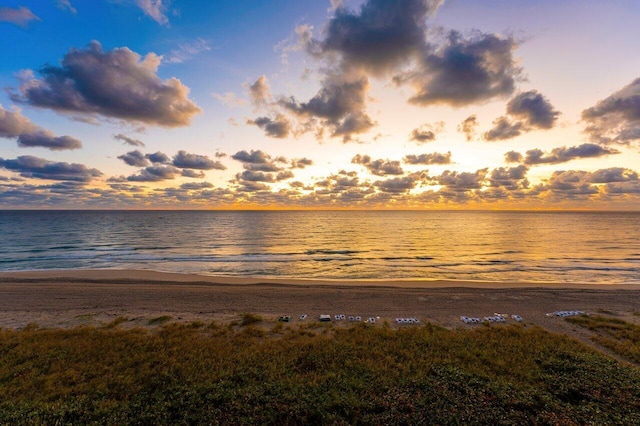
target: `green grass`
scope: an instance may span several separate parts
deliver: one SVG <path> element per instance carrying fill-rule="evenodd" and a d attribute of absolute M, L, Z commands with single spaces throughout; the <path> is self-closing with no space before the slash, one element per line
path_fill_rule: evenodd
<path fill-rule="evenodd" d="M 640 423 L 640 370 L 621 364 L 573 340 L 533 327 L 515 326 L 449 330 L 432 325 L 395 330 L 388 327 L 359 325 L 348 328 L 285 328 L 276 333 L 257 332 L 253 327 L 234 328 L 170 323 L 156 329 L 120 329 L 109 325 L 101 328 L 0 330 L 0 424 L 417 424 L 636 424 Z"/>
<path fill-rule="evenodd" d="M 581 315 L 583 316 L 573 317 L 566 319 L 571 323 L 583 327 L 595 333 L 592 337 L 593 341 L 611 350 L 620 356 L 630 361 L 640 364 L 640 326 L 625 321 L 617 318 L 612 318 L 595 315 L 591 316 Z"/>

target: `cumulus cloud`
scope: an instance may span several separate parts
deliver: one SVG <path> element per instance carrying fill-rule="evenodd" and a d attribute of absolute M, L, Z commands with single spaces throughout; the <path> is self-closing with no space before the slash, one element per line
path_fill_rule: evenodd
<path fill-rule="evenodd" d="M 231 92 L 225 92 L 224 94 L 216 93 L 212 93 L 212 96 L 224 105 L 231 107 L 237 107 L 246 105 L 246 101 L 238 97 L 235 93 Z"/>
<path fill-rule="evenodd" d="M 205 173 L 201 170 L 183 169 L 181 173 L 181 176 L 191 178 L 198 178 L 200 179 L 205 177 Z"/>
<path fill-rule="evenodd" d="M 136 5 L 148 16 L 152 19 L 158 23 L 162 25 L 168 25 L 169 21 L 166 15 L 168 0 L 135 0 Z"/>
<path fill-rule="evenodd" d="M 278 114 L 274 119 L 267 117 L 261 117 L 251 120 L 247 120 L 247 124 L 254 125 L 264 130 L 267 136 L 274 138 L 286 138 L 289 134 L 291 130 L 291 124 L 287 118 L 283 114 Z"/>
<path fill-rule="evenodd" d="M 415 187 L 417 183 L 415 177 L 411 176 L 406 176 L 402 177 L 398 177 L 374 182 L 373 185 L 383 192 L 390 193 L 402 193 L 407 192 Z"/>
<path fill-rule="evenodd" d="M 586 143 L 581 145 L 572 147 L 560 147 L 552 149 L 550 152 L 545 152 L 539 149 L 528 150 L 523 158 L 521 154 L 512 151 L 505 154 L 507 162 L 521 162 L 527 165 L 548 164 L 555 164 L 564 163 L 575 159 L 586 158 L 593 158 L 621 153 L 618 150 L 604 147 L 596 144 Z"/>
<path fill-rule="evenodd" d="M 484 138 L 489 141 L 510 139 L 519 135 L 524 132 L 528 132 L 537 129 L 549 129 L 553 127 L 560 113 L 556 111 L 549 101 L 541 94 L 535 90 L 520 93 L 512 98 L 508 103 L 506 108 L 507 116 L 500 117 L 494 121 L 494 127 L 484 134 Z"/>
<path fill-rule="evenodd" d="M 420 143 L 433 142 L 436 138 L 436 133 L 442 130 L 444 126 L 444 122 L 439 122 L 434 125 L 424 124 L 417 128 L 412 130 L 410 137 L 410 140 Z"/>
<path fill-rule="evenodd" d="M 269 103 L 272 97 L 267 77 L 264 75 L 262 75 L 252 84 L 247 85 L 247 89 L 251 100 L 254 106 L 264 106 Z"/>
<path fill-rule="evenodd" d="M 156 73 L 161 59 L 152 52 L 143 57 L 125 47 L 103 52 L 101 44 L 94 40 L 86 49 L 71 49 L 63 58 L 59 66 L 46 66 L 40 70 L 41 79 L 32 78 L 24 80 L 19 89 L 19 94 L 13 93 L 12 97 L 15 101 L 74 115 L 93 116 L 97 115 L 115 118 L 130 122 L 137 122 L 168 127 L 188 126 L 192 117 L 202 110 L 188 98 L 189 89 L 175 78 L 162 81 Z"/>
<path fill-rule="evenodd" d="M 441 175 L 434 178 L 438 184 L 447 187 L 447 189 L 452 190 L 457 192 L 462 191 L 466 191 L 474 189 L 480 189 L 489 169 L 482 169 L 473 173 L 469 172 L 445 171 Z"/>
<path fill-rule="evenodd" d="M 313 165 L 313 161 L 312 160 L 305 157 L 305 158 L 296 159 L 292 159 L 291 162 L 291 168 L 293 168 L 304 169 L 305 167 Z"/>
<path fill-rule="evenodd" d="M 5 138 L 16 139 L 19 147 L 41 147 L 56 151 L 78 149 L 82 147 L 82 142 L 69 136 L 64 136 L 58 137 L 52 132 L 42 128 L 34 124 L 17 109 L 12 111 L 6 110 L 0 104 L 0 137 Z"/>
<path fill-rule="evenodd" d="M 527 188 L 529 185 L 526 175 L 528 171 L 527 167 L 523 165 L 510 168 L 506 168 L 502 167 L 494 169 L 491 173 L 489 180 L 490 187 L 502 187 L 508 190 L 515 190 Z"/>
<path fill-rule="evenodd" d="M 585 109 L 582 113 L 582 120 L 586 125 L 585 131 L 594 142 L 606 144 L 613 143 L 626 145 L 640 142 L 640 77 L 623 88 L 604 99 L 597 102 L 595 106 Z"/>
<path fill-rule="evenodd" d="M 287 163 L 287 161 L 284 157 L 273 158 L 268 154 L 260 150 L 252 150 L 249 152 L 242 150 L 231 156 L 231 158 L 243 163 L 243 169 L 255 172 L 279 172 L 283 170 L 283 168 L 275 163 Z"/>
<path fill-rule="evenodd" d="M 7 22 L 19 26 L 23 28 L 27 28 L 30 22 L 35 21 L 35 20 L 39 21 L 42 20 L 29 9 L 22 6 L 16 9 L 8 7 L 0 7 L 0 22 Z"/>
<path fill-rule="evenodd" d="M 521 73 L 521 69 L 517 64 L 513 54 L 519 44 L 511 37 L 503 37 L 493 34 L 476 33 L 466 39 L 458 31 L 450 31 L 445 42 L 436 49 L 424 55 L 419 68 L 396 75 L 393 80 L 398 84 L 410 84 L 416 92 L 409 102 L 422 106 L 438 104 L 444 104 L 458 107 L 480 102 L 485 102 L 497 97 L 505 97 L 514 92 L 516 81 Z"/>
<path fill-rule="evenodd" d="M 440 164 L 451 164 L 451 152 L 448 152 L 445 154 L 435 152 L 433 153 L 428 153 L 417 155 L 406 155 L 403 160 L 406 164 L 416 165 L 419 164 L 421 165 Z"/>
<path fill-rule="evenodd" d="M 281 100 L 281 105 L 299 116 L 311 118 L 319 118 L 324 126 L 329 128 L 333 137 L 342 136 L 345 143 L 352 139 L 352 135 L 366 132 L 375 124 L 366 112 L 366 98 L 369 88 L 369 82 L 366 76 L 360 74 L 355 76 L 343 74 L 329 73 L 322 82 L 322 86 L 318 93 L 307 102 L 299 102 L 293 97 Z"/>
<path fill-rule="evenodd" d="M 202 170 L 210 170 L 214 169 L 219 170 L 226 170 L 226 167 L 220 162 L 212 159 L 207 156 L 188 153 L 181 149 L 174 157 L 172 163 L 175 167 Z"/>
<path fill-rule="evenodd" d="M 149 166 L 150 163 L 143 153 L 138 150 L 135 150 L 119 156 L 116 158 L 120 159 L 130 166 L 139 167 L 144 167 Z"/>
<path fill-rule="evenodd" d="M 182 171 L 176 167 L 169 165 L 157 165 L 153 166 L 149 166 L 142 170 L 136 175 L 132 175 L 126 178 L 128 181 L 139 182 L 156 182 L 174 179 L 182 174 Z"/>
<path fill-rule="evenodd" d="M 158 151 L 158 152 L 150 154 L 146 154 L 145 157 L 146 158 L 150 161 L 155 164 L 169 164 L 171 161 L 169 157 L 165 154 L 161 152 Z"/>
<path fill-rule="evenodd" d="M 477 117 L 475 114 L 468 117 L 459 124 L 457 128 L 459 132 L 464 134 L 467 141 L 470 141 L 474 139 L 476 133 L 476 129 L 478 125 Z"/>
<path fill-rule="evenodd" d="M 140 140 L 129 137 L 123 134 L 114 134 L 113 138 L 122 142 L 127 145 L 134 146 L 145 147 L 145 146 L 144 142 L 140 141 Z"/>
<path fill-rule="evenodd" d="M 25 178 L 33 178 L 51 180 L 79 182 L 88 182 L 103 175 L 99 170 L 93 168 L 89 168 L 81 164 L 61 162 L 52 162 L 42 158 L 31 156 L 20 156 L 15 159 L 4 159 L 0 158 L 0 167 L 18 173 Z"/>
<path fill-rule="evenodd" d="M 396 1 L 380 0 L 367 0 L 356 13 L 339 4 L 325 30 L 326 37 L 322 41 L 312 40 L 307 47 L 312 54 L 339 54 L 345 68 L 361 68 L 375 75 L 381 75 L 407 63 L 409 59 L 422 53 L 426 47 L 425 36 L 426 18 L 436 11 L 442 0 L 400 0 Z"/>
<path fill-rule="evenodd" d="M 404 172 L 399 161 L 382 160 L 382 159 L 373 160 L 367 155 L 362 155 L 358 154 L 352 158 L 351 164 L 359 164 L 365 166 L 369 171 L 371 173 L 378 176 L 395 175 L 402 175 Z"/>

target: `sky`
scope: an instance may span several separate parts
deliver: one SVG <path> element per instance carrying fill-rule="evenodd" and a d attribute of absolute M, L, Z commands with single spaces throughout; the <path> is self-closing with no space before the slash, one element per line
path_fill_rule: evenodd
<path fill-rule="evenodd" d="M 4 0 L 0 10 L 0 209 L 389 209 L 640 210 L 640 30 L 640 2 L 629 0 L 252 0 L 233 1 L 145 0 Z"/>

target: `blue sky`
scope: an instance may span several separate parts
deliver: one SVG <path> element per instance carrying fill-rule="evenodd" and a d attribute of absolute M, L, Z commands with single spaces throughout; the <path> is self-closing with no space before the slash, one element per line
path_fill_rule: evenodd
<path fill-rule="evenodd" d="M 182 208 L 186 209 L 269 208 L 555 209 L 638 209 L 640 205 L 640 56 L 638 52 L 640 5 L 635 1 L 387 0 L 247 1 L 87 0 L 10 0 L 0 5 L 0 188 L 0 208 Z"/>

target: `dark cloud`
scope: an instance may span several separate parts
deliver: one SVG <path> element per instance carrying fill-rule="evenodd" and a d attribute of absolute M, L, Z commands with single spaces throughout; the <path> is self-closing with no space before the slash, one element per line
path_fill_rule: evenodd
<path fill-rule="evenodd" d="M 135 150 L 119 156 L 116 158 L 120 159 L 130 166 L 139 167 L 144 167 L 149 166 L 149 161 L 142 152 L 138 151 L 139 150 Z"/>
<path fill-rule="evenodd" d="M 14 24 L 23 28 L 27 28 L 30 22 L 35 20 L 39 21 L 42 20 L 29 9 L 22 6 L 16 9 L 8 7 L 0 7 L 0 22 L 6 22 Z"/>
<path fill-rule="evenodd" d="M 157 153 L 147 154 L 144 156 L 150 161 L 155 164 L 169 164 L 171 161 L 169 157 L 165 154 L 161 152 L 155 152 Z"/>
<path fill-rule="evenodd" d="M 417 155 L 406 155 L 403 160 L 406 164 L 418 165 L 417 164 L 423 165 L 438 164 L 451 164 L 451 152 L 448 152 L 445 154 L 435 152 L 433 153 L 428 153 Z"/>
<path fill-rule="evenodd" d="M 273 175 L 273 174 L 260 171 L 244 170 L 243 172 L 236 175 L 236 179 L 239 181 L 260 182 L 273 182 L 276 180 Z"/>
<path fill-rule="evenodd" d="M 369 88 L 369 82 L 367 77 L 361 74 L 354 77 L 338 73 L 328 73 L 322 83 L 322 86 L 318 93 L 307 102 L 300 103 L 293 97 L 279 100 L 281 105 L 298 116 L 321 120 L 321 125 L 329 128 L 333 137 L 343 137 L 343 141 L 347 142 L 351 140 L 352 135 L 366 132 L 376 124 L 366 113 L 366 99 Z"/>
<path fill-rule="evenodd" d="M 514 190 L 526 188 L 530 185 L 526 177 L 528 169 L 525 165 L 520 165 L 515 167 L 509 168 L 500 167 L 493 170 L 490 175 L 489 182 L 491 187 L 503 187 L 509 190 Z"/>
<path fill-rule="evenodd" d="M 126 179 L 129 181 L 140 182 L 157 182 L 165 180 L 171 180 L 181 175 L 182 171 L 176 167 L 169 165 L 163 165 L 161 166 L 151 166 L 141 170 L 139 174 L 130 176 Z"/>
<path fill-rule="evenodd" d="M 381 160 L 383 159 L 373 160 L 367 155 L 362 155 L 358 154 L 352 158 L 351 164 L 359 164 L 365 166 L 369 171 L 371 173 L 378 176 L 395 175 L 402 175 L 404 172 L 399 161 Z"/>
<path fill-rule="evenodd" d="M 81 164 L 61 162 L 52 162 L 38 157 L 30 156 L 20 156 L 13 160 L 0 158 L 0 167 L 18 173 L 25 178 L 31 178 L 66 181 L 81 182 L 89 182 L 94 178 L 102 176 L 102 174 L 99 170 L 87 167 Z"/>
<path fill-rule="evenodd" d="M 308 50 L 313 54 L 340 54 L 344 67 L 359 67 L 377 75 L 390 71 L 401 65 L 405 65 L 409 59 L 418 55 L 426 48 L 425 38 L 426 18 L 436 11 L 442 0 L 398 0 L 394 1 L 384 0 L 368 0 L 361 7 L 358 14 L 341 6 L 335 10 L 335 14 L 329 22 L 325 30 L 326 37 L 322 41 L 312 40 L 308 45 Z"/>
<path fill-rule="evenodd" d="M 549 101 L 541 94 L 535 90 L 531 90 L 517 95 L 510 100 L 507 105 L 507 114 L 517 119 L 524 124 L 524 127 L 528 129 L 549 129 L 553 127 L 560 113 L 556 111 Z"/>
<path fill-rule="evenodd" d="M 434 178 L 437 183 L 448 188 L 449 189 L 457 192 L 462 191 L 466 191 L 474 189 L 480 189 L 488 171 L 487 169 L 482 169 L 473 173 L 469 172 L 445 171 L 441 175 Z"/>
<path fill-rule="evenodd" d="M 586 126 L 585 131 L 595 143 L 612 143 L 627 144 L 640 142 L 640 77 L 628 85 L 604 99 L 597 102 L 595 106 L 582 111 L 582 119 Z"/>
<path fill-rule="evenodd" d="M 313 161 L 311 159 L 305 158 L 301 158 L 299 159 L 292 159 L 291 162 L 291 168 L 294 168 L 303 169 L 308 166 L 313 165 Z"/>
<path fill-rule="evenodd" d="M 555 148 L 550 152 L 545 152 L 539 149 L 528 150 L 524 158 L 521 154 L 512 151 L 505 154 L 508 162 L 521 162 L 527 165 L 548 164 L 558 164 L 581 158 L 590 158 L 606 156 L 621 153 L 618 150 L 604 147 L 596 144 L 586 143 L 581 145 L 572 147 L 561 147 Z"/>
<path fill-rule="evenodd" d="M 141 141 L 140 140 L 129 137 L 123 134 L 116 134 L 112 136 L 114 139 L 119 140 L 125 144 L 132 146 L 145 147 L 145 144 Z"/>
<path fill-rule="evenodd" d="M 402 177 L 398 177 L 385 180 L 381 181 L 377 181 L 372 184 L 383 192 L 392 193 L 402 193 L 407 192 L 412 189 L 416 186 L 416 179 L 412 176 L 406 176 Z"/>
<path fill-rule="evenodd" d="M 4 109 L 0 104 L 0 137 L 4 138 L 17 139 L 18 146 L 23 147 L 43 147 L 54 151 L 78 149 L 82 147 L 82 142 L 69 136 L 56 137 L 51 131 L 42 128 L 32 123 L 28 118 L 23 116 L 19 110 L 10 111 Z"/>
<path fill-rule="evenodd" d="M 545 191 L 549 191 L 554 195 L 563 199 L 581 199 L 588 198 L 593 195 L 598 194 L 599 191 L 597 187 L 593 186 L 590 180 L 591 176 L 591 172 L 581 171 L 554 171 L 550 177 L 545 183 L 541 185 L 541 189 Z"/>
<path fill-rule="evenodd" d="M 276 176 L 276 180 L 279 181 L 290 179 L 294 177 L 294 174 L 289 170 L 285 170 L 287 171 L 282 171 L 277 174 Z"/>
<path fill-rule="evenodd" d="M 423 143 L 435 141 L 436 137 L 436 133 L 444 127 L 444 123 L 438 123 L 434 126 L 425 124 L 411 131 L 410 140 L 415 141 L 419 143 Z"/>
<path fill-rule="evenodd" d="M 267 117 L 261 117 L 251 120 L 247 120 L 247 124 L 254 125 L 264 130 L 267 136 L 274 138 L 286 138 L 289 134 L 291 130 L 291 124 L 287 118 L 283 114 L 278 114 L 274 119 Z"/>
<path fill-rule="evenodd" d="M 494 121 L 494 127 L 484 134 L 484 139 L 490 141 L 509 139 L 518 136 L 523 133 L 538 129 L 549 129 L 553 127 L 560 113 L 554 109 L 550 102 L 545 97 L 535 90 L 532 90 L 515 95 L 508 103 L 506 108 L 507 116 L 500 117 Z"/>
<path fill-rule="evenodd" d="M 183 169 L 181 173 L 181 176 L 191 178 L 198 178 L 200 179 L 205 177 L 205 173 L 203 171 L 199 170 L 198 171 L 190 169 Z"/>
<path fill-rule="evenodd" d="M 71 49 L 63 58 L 59 66 L 45 66 L 40 71 L 41 79 L 32 78 L 23 82 L 19 89 L 20 95 L 13 93 L 12 98 L 16 101 L 75 115 L 100 115 L 124 120 L 168 127 L 184 126 L 189 124 L 192 117 L 202 110 L 188 98 L 189 89 L 175 78 L 162 81 L 156 73 L 161 60 L 156 54 L 151 53 L 143 57 L 125 47 L 104 52 L 100 44 L 94 40 L 86 49 Z"/>
<path fill-rule="evenodd" d="M 590 176 L 590 182 L 595 183 L 607 183 L 630 182 L 636 182 L 639 180 L 639 176 L 637 172 L 629 169 L 621 168 L 610 168 L 606 169 L 601 169 L 594 172 Z"/>
<path fill-rule="evenodd" d="M 196 183 L 185 183 L 180 186 L 181 189 L 186 190 L 198 190 L 210 188 L 213 188 L 213 184 L 209 182 L 200 182 Z"/>
<path fill-rule="evenodd" d="M 188 153 L 183 150 L 181 150 L 174 156 L 172 164 L 177 167 L 184 168 L 202 170 L 226 170 L 226 167 L 220 162 L 211 159 L 207 156 Z"/>
<path fill-rule="evenodd" d="M 271 157 L 266 153 L 260 150 L 252 150 L 249 152 L 242 150 L 231 156 L 231 158 L 244 163 L 258 164 L 262 164 L 267 163 L 271 161 Z"/>
<path fill-rule="evenodd" d="M 445 104 L 458 107 L 480 102 L 485 102 L 497 97 L 509 96 L 515 89 L 515 83 L 521 72 L 514 57 L 513 53 L 519 44 L 511 37 L 503 37 L 493 34 L 485 34 L 478 32 L 467 38 L 455 31 L 450 31 L 445 42 L 436 49 L 425 54 L 420 68 L 405 72 L 394 77 L 396 84 L 411 84 L 417 93 L 410 99 L 411 103 L 423 106 L 438 104 Z"/>
<path fill-rule="evenodd" d="M 523 158 L 522 154 L 515 151 L 510 151 L 506 153 L 505 154 L 505 162 L 510 163 L 518 163 L 523 162 Z"/>
<path fill-rule="evenodd" d="M 500 117 L 493 122 L 494 126 L 491 130 L 487 131 L 483 136 L 485 140 L 489 141 L 502 140 L 510 139 L 520 135 L 523 129 L 523 122 L 514 122 L 510 121 L 507 117 Z"/>

